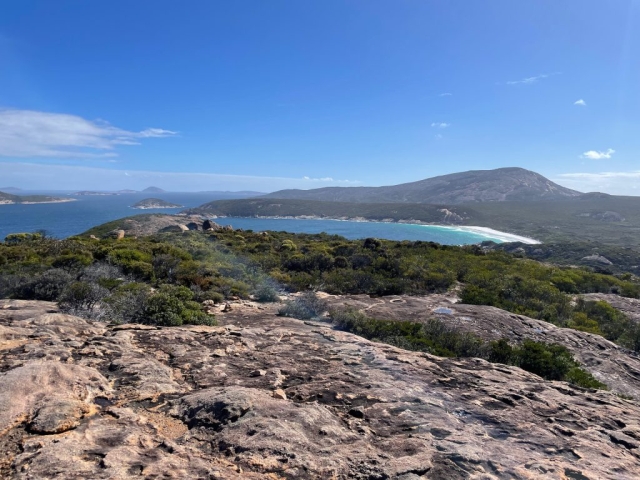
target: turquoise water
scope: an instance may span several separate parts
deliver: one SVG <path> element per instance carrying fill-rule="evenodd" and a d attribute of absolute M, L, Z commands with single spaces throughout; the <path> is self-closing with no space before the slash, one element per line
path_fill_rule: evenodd
<path fill-rule="evenodd" d="M 257 231 L 271 230 L 298 233 L 326 233 L 340 235 L 349 239 L 358 239 L 370 237 L 394 240 L 430 241 L 450 245 L 473 244 L 488 240 L 492 240 L 501 243 L 501 241 L 490 237 L 471 232 L 461 231 L 439 226 L 373 222 L 363 222 L 332 220 L 298 219 L 284 219 L 234 218 L 217 218 L 215 221 L 222 225 L 231 225 L 235 228 L 246 229 Z"/>
<path fill-rule="evenodd" d="M 125 194 L 116 196 L 69 196 L 78 200 L 68 203 L 25 205 L 0 205 L 0 239 L 4 239 L 9 233 L 45 230 L 51 237 L 63 238 L 81 233 L 96 225 L 127 216 L 143 213 L 177 213 L 182 209 L 135 210 L 129 206 L 144 198 L 149 198 L 149 194 Z M 238 228 L 258 231 L 271 230 L 298 233 L 326 233 L 340 235 L 350 239 L 373 237 L 395 240 L 422 240 L 454 245 L 478 243 L 493 238 L 475 233 L 455 230 L 444 227 L 385 223 L 326 220 L 272 219 L 240 218 L 218 218 L 216 222 Z M 203 193 L 162 193 L 155 196 L 167 201 L 190 207 L 195 207 L 207 202 L 227 197 Z M 59 196 L 66 195 L 52 192 L 36 192 Z"/>

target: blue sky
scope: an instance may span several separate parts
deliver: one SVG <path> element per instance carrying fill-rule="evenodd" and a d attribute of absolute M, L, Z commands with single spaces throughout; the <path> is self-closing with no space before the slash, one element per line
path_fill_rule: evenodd
<path fill-rule="evenodd" d="M 152 182 L 170 190 L 270 190 L 338 185 L 380 185 L 400 183 L 463 170 L 518 166 L 535 170 L 565 185 L 579 189 L 636 195 L 640 174 L 640 0 L 487 0 L 211 1 L 112 0 L 108 2 L 24 0 L 0 4 L 0 186 L 109 189 L 143 188 Z"/>

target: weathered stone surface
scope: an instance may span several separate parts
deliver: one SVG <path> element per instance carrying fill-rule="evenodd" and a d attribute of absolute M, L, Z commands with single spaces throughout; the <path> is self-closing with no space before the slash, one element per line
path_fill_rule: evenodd
<path fill-rule="evenodd" d="M 90 411 L 89 407 L 86 403 L 76 400 L 63 399 L 61 400 L 53 400 L 38 409 L 36 414 L 32 421 L 28 423 L 28 429 L 32 432 L 46 434 L 62 433 L 78 426 L 82 417 Z"/>
<path fill-rule="evenodd" d="M 591 301 L 604 301 L 621 311 L 631 319 L 636 322 L 640 322 L 640 299 L 627 298 L 612 294 L 592 293 L 594 294 L 588 294 L 580 295 L 581 298 Z"/>
<path fill-rule="evenodd" d="M 260 311 L 238 301 L 232 312 L 220 314 L 221 327 L 119 328 L 53 313 L 50 303 L 0 301 L 0 341 L 27 341 L 4 349 L 0 358 L 0 477 L 33 479 L 116 478 L 242 478 L 433 479 L 550 478 L 631 479 L 640 477 L 640 410 L 638 403 L 604 391 L 588 391 L 560 382 L 549 382 L 519 369 L 475 359 L 445 359 L 379 344 L 334 329 L 321 322 L 305 322 L 275 316 L 276 305 Z M 496 309 L 478 313 L 473 321 L 460 319 L 472 313 L 443 298 L 424 299 L 411 309 L 397 299 L 347 299 L 373 311 L 398 306 L 418 320 L 427 303 L 452 310 L 441 314 L 455 321 L 479 324 L 497 314 L 496 328 L 506 328 L 506 313 Z M 517 334 L 537 327 L 520 326 L 531 321 L 524 316 L 511 324 Z M 618 354 L 604 343 L 603 361 Z M 282 389 L 287 399 L 273 397 L 275 389 Z M 215 350 L 225 351 L 226 357 L 213 356 Z M 254 371 L 265 371 L 265 375 L 251 376 Z"/>
<path fill-rule="evenodd" d="M 631 396 L 640 400 L 640 357 L 597 335 L 558 327 L 546 322 L 515 314 L 493 307 L 457 304 L 458 298 L 452 295 L 404 296 L 392 296 L 380 298 L 371 298 L 367 295 L 335 296 L 325 295 L 326 299 L 333 308 L 345 307 L 356 308 L 375 318 L 393 320 L 405 320 L 417 322 L 426 322 L 432 318 L 437 318 L 459 330 L 473 333 L 488 341 L 506 338 L 513 342 L 520 342 L 527 338 L 537 341 L 560 344 L 568 348 L 579 362 L 595 377 L 606 384 L 616 393 Z M 638 300 L 626 299 L 612 295 L 610 296 L 585 296 L 592 299 L 602 298 L 612 303 L 617 307 L 627 305 L 627 310 L 631 310 Z"/>

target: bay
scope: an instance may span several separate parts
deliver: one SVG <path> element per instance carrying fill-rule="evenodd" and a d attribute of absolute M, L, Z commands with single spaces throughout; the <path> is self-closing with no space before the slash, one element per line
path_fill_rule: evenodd
<path fill-rule="evenodd" d="M 141 210 L 130 208 L 133 204 L 145 198 L 152 196 L 187 207 L 195 207 L 214 200 L 231 198 L 227 195 L 207 193 L 166 193 L 151 195 L 147 193 L 126 194 L 107 196 L 75 196 L 58 192 L 28 192 L 28 194 L 44 194 L 76 199 L 72 202 L 47 204 L 21 205 L 0 205 L 0 239 L 11 233 L 45 230 L 50 237 L 64 238 L 81 233 L 94 226 L 123 217 L 144 213 L 177 213 L 182 209 L 155 209 Z M 489 233 L 472 232 L 443 226 L 372 222 L 304 219 L 240 218 L 217 218 L 216 222 L 223 225 L 231 225 L 235 228 L 258 231 L 270 230 L 297 233 L 325 233 L 339 235 L 352 239 L 372 237 L 393 240 L 413 240 L 431 241 L 450 245 L 473 244 L 488 240 L 503 241 Z"/>

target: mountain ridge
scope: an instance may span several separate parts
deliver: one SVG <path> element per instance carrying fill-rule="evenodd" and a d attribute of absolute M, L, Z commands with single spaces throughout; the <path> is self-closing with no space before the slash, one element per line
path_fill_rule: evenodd
<path fill-rule="evenodd" d="M 517 167 L 509 167 L 491 170 L 474 170 L 449 174 L 397 185 L 374 187 L 329 187 L 307 190 L 282 190 L 265 195 L 264 198 L 296 199 L 364 203 L 401 203 L 456 204 L 490 202 L 556 200 L 562 198 L 579 197 L 582 193 L 557 184 L 535 172 Z"/>

